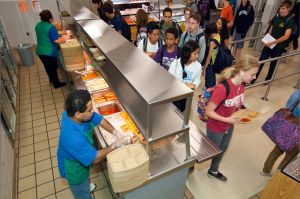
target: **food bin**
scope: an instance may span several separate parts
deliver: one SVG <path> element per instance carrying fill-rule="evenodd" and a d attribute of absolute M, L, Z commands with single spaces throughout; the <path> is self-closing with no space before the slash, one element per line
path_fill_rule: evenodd
<path fill-rule="evenodd" d="M 107 103 L 107 104 L 99 106 L 98 109 L 98 110 L 101 115 L 109 115 L 120 112 L 121 111 L 120 107 L 116 104 L 118 103 Z"/>

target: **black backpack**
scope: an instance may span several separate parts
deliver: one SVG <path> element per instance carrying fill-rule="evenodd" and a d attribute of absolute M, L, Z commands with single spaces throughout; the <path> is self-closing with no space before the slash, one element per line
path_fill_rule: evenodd
<path fill-rule="evenodd" d="M 143 50 L 145 53 L 147 49 L 148 37 L 145 37 L 143 40 Z M 158 43 L 158 48 L 160 48 L 163 44 L 162 40 L 159 38 Z"/>
<path fill-rule="evenodd" d="M 216 39 L 211 39 L 213 38 L 209 39 L 214 42 L 218 47 L 218 53 L 217 53 L 213 67 L 212 67 L 214 72 L 218 74 L 219 74 L 226 68 L 232 66 L 233 62 L 233 57 L 230 50 L 225 46 L 220 44 Z"/>
<path fill-rule="evenodd" d="M 208 20 L 210 19 L 210 0 L 198 0 L 196 4 L 198 12 L 201 16 L 201 21 L 203 21 L 203 19 Z"/>
<path fill-rule="evenodd" d="M 121 15 L 118 16 L 120 17 L 122 24 L 123 28 L 122 29 L 122 34 L 127 40 L 131 42 L 131 29 L 130 27 Z"/>

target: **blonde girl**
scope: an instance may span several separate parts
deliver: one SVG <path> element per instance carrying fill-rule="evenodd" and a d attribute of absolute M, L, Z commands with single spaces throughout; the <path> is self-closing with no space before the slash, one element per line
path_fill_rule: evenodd
<path fill-rule="evenodd" d="M 219 156 L 213 158 L 211 163 L 210 168 L 207 173 L 209 177 L 213 177 L 224 182 L 228 180 L 223 174 L 219 172 L 219 165 L 226 150 L 229 144 L 233 131 L 235 123 L 240 123 L 234 118 L 233 113 L 237 111 L 244 101 L 244 83 L 249 83 L 256 78 L 256 74 L 258 70 L 259 64 L 259 60 L 251 55 L 246 54 L 237 61 L 235 66 L 230 67 L 224 70 L 221 74 L 220 83 L 215 87 L 207 107 L 206 112 L 208 117 L 207 126 L 207 134 L 208 138 L 220 148 L 222 152 Z"/>

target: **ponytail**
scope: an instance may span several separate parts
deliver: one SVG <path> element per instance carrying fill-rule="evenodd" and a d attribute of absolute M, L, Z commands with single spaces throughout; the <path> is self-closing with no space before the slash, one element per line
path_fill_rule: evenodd
<path fill-rule="evenodd" d="M 221 81 L 227 80 L 233 78 L 237 73 L 237 69 L 236 71 L 235 67 L 228 67 L 226 68 L 221 72 L 220 77 L 218 80 L 218 82 L 223 82 Z"/>

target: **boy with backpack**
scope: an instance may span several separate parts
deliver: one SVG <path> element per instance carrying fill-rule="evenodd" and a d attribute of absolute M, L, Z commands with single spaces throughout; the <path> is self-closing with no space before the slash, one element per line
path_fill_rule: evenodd
<path fill-rule="evenodd" d="M 172 27 L 168 29 L 167 28 L 165 35 L 165 45 L 161 46 L 157 52 L 155 56 L 154 60 L 161 65 L 164 69 L 169 70 L 169 68 L 172 62 L 180 57 L 181 48 L 178 47 L 176 43 L 177 43 L 178 37 L 178 32 L 176 28 Z"/>
<path fill-rule="evenodd" d="M 187 31 L 184 32 L 181 36 L 181 38 L 178 46 L 182 48 L 185 42 L 192 40 L 197 42 L 199 44 L 200 50 L 198 58 L 198 62 L 201 63 L 202 63 L 205 53 L 206 48 L 205 35 L 203 30 L 200 26 L 200 24 L 201 16 L 197 13 L 192 13 L 189 19 L 189 25 Z"/>
<path fill-rule="evenodd" d="M 159 37 L 160 33 L 160 27 L 154 22 L 149 22 L 147 25 L 147 33 L 148 37 L 146 38 L 144 38 L 139 42 L 138 47 L 139 49 L 143 50 L 143 52 L 149 56 L 149 57 L 154 58 L 158 50 L 162 45 L 162 41 Z"/>
<path fill-rule="evenodd" d="M 105 16 L 109 18 L 110 25 L 118 32 L 124 36 L 127 40 L 131 42 L 131 31 L 130 27 L 123 18 L 120 14 L 115 13 L 114 9 L 112 4 L 108 2 L 105 2 L 103 5 L 102 9 Z"/>
<path fill-rule="evenodd" d="M 172 9 L 168 7 L 166 7 L 163 11 L 163 19 L 160 23 L 160 28 L 161 32 L 160 33 L 160 39 L 161 37 L 162 41 L 165 41 L 165 33 L 168 28 L 173 27 L 177 29 L 180 37 L 182 33 L 182 32 L 178 24 L 174 21 L 173 22 L 172 15 Z"/>
<path fill-rule="evenodd" d="M 288 41 L 291 34 L 294 23 L 292 18 L 290 18 L 289 14 L 289 10 L 290 12 L 292 6 L 292 2 L 288 0 L 284 0 L 281 4 L 281 5 L 279 9 L 279 13 L 272 19 L 271 24 L 271 25 L 268 32 L 271 36 L 275 38 L 275 41 L 270 42 L 265 44 L 266 45 L 263 49 L 260 57 L 260 61 L 268 59 L 270 57 L 272 58 L 281 56 L 285 49 L 288 45 Z M 271 62 L 267 76 L 265 77 L 265 81 L 270 80 L 272 77 L 276 66 L 277 60 Z M 258 78 L 259 75 L 264 65 L 264 64 L 259 65 L 259 69 L 256 77 Z M 256 79 L 255 79 L 250 83 L 254 84 Z M 267 86 L 268 84 L 266 83 L 262 86 Z M 276 45 L 275 47 L 271 48 L 272 45 Z"/>

